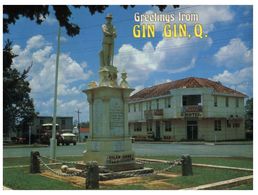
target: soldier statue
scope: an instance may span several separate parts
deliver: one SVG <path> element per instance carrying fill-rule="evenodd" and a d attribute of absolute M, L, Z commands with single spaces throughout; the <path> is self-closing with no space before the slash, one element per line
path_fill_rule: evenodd
<path fill-rule="evenodd" d="M 104 35 L 102 45 L 102 49 L 100 53 L 100 62 L 101 66 L 108 66 L 113 65 L 114 45 L 114 40 L 116 37 L 116 32 L 115 28 L 112 24 L 111 22 L 112 20 L 112 15 L 110 14 L 109 13 L 106 17 L 106 24 L 103 24 L 102 26 L 102 30 Z"/>

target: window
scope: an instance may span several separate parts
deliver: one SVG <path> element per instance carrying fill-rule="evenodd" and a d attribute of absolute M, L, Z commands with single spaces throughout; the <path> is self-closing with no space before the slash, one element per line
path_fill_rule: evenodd
<path fill-rule="evenodd" d="M 159 109 L 159 99 L 157 99 L 156 102 L 156 108 Z"/>
<path fill-rule="evenodd" d="M 148 104 L 148 109 L 151 110 L 152 108 L 152 104 L 151 106 L 152 102 L 150 100 Z"/>
<path fill-rule="evenodd" d="M 139 110 L 141 113 L 142 109 L 142 103 L 139 103 Z"/>
<path fill-rule="evenodd" d="M 66 123 L 65 119 L 62 119 L 61 122 L 62 125 L 65 125 Z"/>
<path fill-rule="evenodd" d="M 170 98 L 165 98 L 165 108 L 170 108 L 171 106 L 170 101 L 171 103 L 171 98 L 169 97 Z"/>
<path fill-rule="evenodd" d="M 214 123 L 214 130 L 217 131 L 221 131 L 221 120 L 215 120 Z"/>
<path fill-rule="evenodd" d="M 141 127 L 141 123 L 135 123 L 134 126 L 134 131 L 137 132 L 142 130 Z"/>
<path fill-rule="evenodd" d="M 130 105 L 128 105 L 128 112 L 130 112 Z"/>
<path fill-rule="evenodd" d="M 146 126 L 147 124 L 147 132 L 151 132 L 152 130 L 152 122 L 147 122 Z"/>
<path fill-rule="evenodd" d="M 239 107 L 239 98 L 236 98 L 236 107 Z"/>
<path fill-rule="evenodd" d="M 134 104 L 134 112 L 136 112 L 136 104 Z"/>
<path fill-rule="evenodd" d="M 171 122 L 169 121 L 165 121 L 165 131 L 170 132 L 171 132 Z"/>
<path fill-rule="evenodd" d="M 227 120 L 227 128 L 231 128 L 231 124 L 229 120 Z"/>
<path fill-rule="evenodd" d="M 201 98 L 202 100 L 201 95 L 184 95 L 183 94 L 182 99 L 183 106 L 196 105 L 201 105 L 202 103 Z"/>
<path fill-rule="evenodd" d="M 233 128 L 239 128 L 240 127 L 240 123 L 233 123 Z"/>
<path fill-rule="evenodd" d="M 225 102 L 225 106 L 228 107 L 229 105 L 229 99 L 230 98 L 226 97 Z"/>
<path fill-rule="evenodd" d="M 218 105 L 217 100 L 217 96 L 214 96 L 214 107 L 217 107 Z"/>

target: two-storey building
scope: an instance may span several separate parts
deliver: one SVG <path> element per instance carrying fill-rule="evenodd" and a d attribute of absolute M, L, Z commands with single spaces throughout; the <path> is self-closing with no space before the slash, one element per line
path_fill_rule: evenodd
<path fill-rule="evenodd" d="M 53 121 L 53 117 L 51 116 L 37 116 L 36 118 L 35 116 L 32 127 L 32 131 L 31 133 L 35 135 L 39 135 L 43 124 L 50 123 L 54 122 Z M 57 116 L 56 119 L 56 124 L 58 124 L 60 129 L 73 129 L 73 117 L 71 116 Z"/>
<path fill-rule="evenodd" d="M 224 86 L 219 82 L 215 82 L 207 79 L 201 78 L 191 77 L 162 84 L 143 89 L 130 97 L 128 108 L 129 110 L 128 118 L 129 122 L 129 129 L 131 136 L 138 140 L 157 140 L 170 141 L 193 140 L 205 140 L 209 141 L 230 140 L 236 140 L 245 139 L 244 120 L 244 99 L 246 95 L 237 91 Z"/>

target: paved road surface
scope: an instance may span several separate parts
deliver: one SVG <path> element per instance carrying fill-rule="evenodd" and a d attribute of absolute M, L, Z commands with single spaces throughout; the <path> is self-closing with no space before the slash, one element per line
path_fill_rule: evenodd
<path fill-rule="evenodd" d="M 183 154 L 189 154 L 193 156 L 221 156 L 244 157 L 253 157 L 253 144 L 246 145 L 246 144 L 241 145 L 241 144 L 235 145 L 237 144 L 231 145 L 195 145 L 162 143 L 161 144 L 155 143 L 156 144 L 146 143 L 134 143 L 133 148 L 137 156 L 138 155 L 158 156 L 161 155 L 171 155 L 180 156 Z M 25 157 L 30 155 L 30 150 L 35 150 L 39 151 L 41 155 L 49 156 L 50 150 L 49 152 L 49 147 L 45 147 L 41 148 L 4 148 L 3 153 L 3 157 Z M 75 146 L 57 146 L 57 156 L 63 156 L 67 155 L 69 156 L 82 155 L 82 153 L 85 149 L 85 144 L 80 143 Z"/>

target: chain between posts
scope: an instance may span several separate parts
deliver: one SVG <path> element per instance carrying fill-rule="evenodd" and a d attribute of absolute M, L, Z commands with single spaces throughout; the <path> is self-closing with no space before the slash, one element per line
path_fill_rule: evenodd
<path fill-rule="evenodd" d="M 86 170 L 84 171 L 72 173 L 71 174 L 63 173 L 56 171 L 50 167 L 39 157 L 38 158 L 38 159 L 42 165 L 55 174 L 59 176 L 69 177 L 74 176 L 78 176 L 83 174 L 83 173 L 87 174 Z"/>
<path fill-rule="evenodd" d="M 169 164 L 169 166 L 161 170 L 155 171 L 151 173 L 145 173 L 145 174 L 141 172 L 128 173 L 122 172 L 118 172 L 110 171 L 109 169 L 109 173 L 114 173 L 112 174 L 119 176 L 117 175 L 121 175 L 125 177 L 132 177 L 137 176 L 142 177 L 154 175 L 158 175 L 157 174 L 165 172 L 174 167 L 178 165 L 181 165 L 182 163 L 182 159 L 177 159 L 173 161 L 162 162 L 165 164 Z M 142 163 L 147 164 L 145 163 L 152 164 L 157 164 L 161 162 L 151 162 L 147 160 L 136 160 L 136 162 Z M 109 177 L 104 175 L 103 175 L 100 177 Z"/>
<path fill-rule="evenodd" d="M 73 161 L 68 161 L 53 159 L 45 156 L 41 156 L 41 157 L 51 161 L 63 163 L 61 164 L 76 164 L 79 162 Z"/>
<path fill-rule="evenodd" d="M 107 171 L 115 175 L 121 175 L 127 177 L 141 176 L 141 177 L 153 175 L 157 175 L 157 174 L 165 172 L 174 167 L 182 164 L 182 159 L 176 159 L 176 160 L 164 162 L 161 162 L 163 164 L 167 164 L 170 166 L 163 168 L 165 169 L 155 171 L 151 173 L 147 173 L 145 174 L 141 172 L 128 173 L 122 172 L 116 172 L 109 170 Z M 86 170 L 69 174 L 65 173 L 62 173 L 55 170 L 48 166 L 42 159 L 42 158 L 38 157 L 38 159 L 42 164 L 42 165 L 55 174 L 59 176 L 69 177 L 74 176 L 78 176 L 84 174 L 84 173 L 87 174 L 87 172 Z M 71 162 L 67 161 L 59 160 L 52 159 L 45 156 L 41 156 L 44 158 L 50 160 L 58 162 L 58 161 L 64 164 L 64 163 L 69 164 L 75 164 L 78 162 Z M 146 160 L 136 160 L 136 162 L 146 164 L 159 164 L 160 162 L 153 162 Z M 101 177 L 107 177 L 109 176 L 101 175 Z"/>

